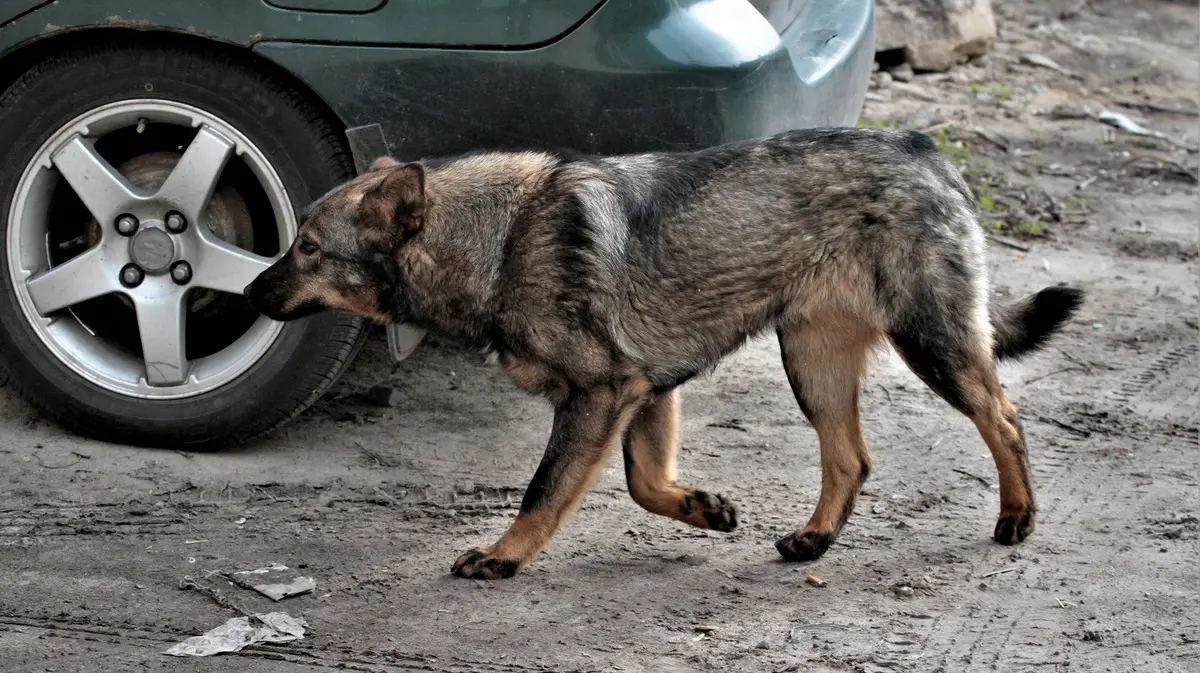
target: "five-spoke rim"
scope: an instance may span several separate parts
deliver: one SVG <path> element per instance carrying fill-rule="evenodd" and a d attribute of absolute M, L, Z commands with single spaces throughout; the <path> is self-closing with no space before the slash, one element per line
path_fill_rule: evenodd
<path fill-rule="evenodd" d="M 247 284 L 274 261 L 219 239 L 206 221 L 206 210 L 222 172 L 234 157 L 241 159 L 259 183 L 273 212 L 281 251 L 296 234 L 296 222 L 285 187 L 263 153 L 240 132 L 208 112 L 179 102 L 146 99 L 122 101 L 97 108 L 68 123 L 43 144 L 22 175 L 10 210 L 7 237 L 8 266 L 20 305 L 39 338 L 65 364 L 87 380 L 110 391 L 136 397 L 165 399 L 193 396 L 227 384 L 257 362 L 278 337 L 283 324 L 260 317 L 234 342 L 214 353 L 188 361 L 185 348 L 188 292 L 195 288 L 240 295 Z M 96 141 L 107 134 L 149 122 L 195 129 L 195 135 L 159 188 L 151 191 L 133 185 L 96 150 Z M 98 243 L 57 266 L 52 263 L 50 236 L 52 194 L 64 180 L 99 225 Z M 71 312 L 74 305 L 112 293 L 124 294 L 134 307 L 141 347 L 141 358 L 101 338 Z"/>

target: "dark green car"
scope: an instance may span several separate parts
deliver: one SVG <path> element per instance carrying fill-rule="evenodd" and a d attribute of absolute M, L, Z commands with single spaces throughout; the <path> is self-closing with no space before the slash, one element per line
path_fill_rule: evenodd
<path fill-rule="evenodd" d="M 0 0 L 0 242 L 0 361 L 10 384 L 43 413 L 76 432 L 100 439 L 156 446 L 222 446 L 253 438 L 289 420 L 315 401 L 345 368 L 365 336 L 362 322 L 332 313 L 285 325 L 256 315 L 240 292 L 295 236 L 297 210 L 352 173 L 386 137 L 391 155 L 412 159 L 481 148 L 562 147 L 597 153 L 695 148 L 794 128 L 854 124 L 865 94 L 873 56 L 874 6 L 865 0 Z"/>

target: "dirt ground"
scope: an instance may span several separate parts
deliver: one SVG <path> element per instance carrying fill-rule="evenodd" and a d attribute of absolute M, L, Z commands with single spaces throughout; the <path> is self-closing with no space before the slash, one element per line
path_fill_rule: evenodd
<path fill-rule="evenodd" d="M 681 477 L 738 501 L 743 525 L 731 535 L 692 530 L 643 512 L 626 495 L 619 459 L 614 458 L 579 512 L 529 570 L 511 581 L 456 580 L 447 571 L 459 551 L 494 539 L 508 524 L 545 446 L 551 412 L 470 353 L 428 342 L 410 360 L 393 367 L 376 337 L 333 393 L 275 438 L 240 451 L 196 455 L 83 442 L 42 421 L 0 390 L 0 668 L 10 673 L 65 671 L 526 671 L 1200 671 L 1200 361 L 1197 273 L 1197 3 L 1097 0 L 1090 3 L 996 2 L 1002 40 L 992 54 L 945 74 L 877 76 L 863 123 L 927 129 L 968 171 L 996 233 L 990 252 L 997 294 L 1011 298 L 1063 280 L 1087 288 L 1091 300 L 1046 353 L 1002 369 L 1002 379 L 1024 418 L 1040 502 L 1039 530 L 1022 546 L 1004 549 L 989 540 L 998 507 L 993 464 L 973 425 L 934 397 L 892 354 L 880 358 L 863 390 L 863 420 L 875 467 L 850 524 L 824 559 L 804 566 L 781 564 L 772 543 L 808 518 L 820 484 L 815 434 L 799 412 L 784 379 L 775 342 L 763 339 L 734 356 L 711 377 L 685 388 Z M 228 604 L 255 611 L 283 610 L 308 621 L 305 640 L 205 659 L 167 658 L 162 650 L 238 614 L 203 594 L 178 588 L 184 576 L 218 589 Z M 216 574 L 274 562 L 295 566 L 317 580 L 316 592 L 277 603 L 227 583 Z M 1165 137 L 1124 134 L 1093 117 L 1103 109 L 1122 113 Z M 365 404 L 362 392 L 380 382 L 397 388 L 400 402 L 390 409 Z M 805 584 L 810 573 L 828 583 L 823 589 Z"/>

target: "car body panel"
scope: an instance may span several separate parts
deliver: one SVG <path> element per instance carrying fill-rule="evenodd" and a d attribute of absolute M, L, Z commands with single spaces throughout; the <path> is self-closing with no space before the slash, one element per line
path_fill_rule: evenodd
<path fill-rule="evenodd" d="M 289 70 L 321 95 L 349 126 L 379 122 L 395 155 L 421 157 L 488 147 L 568 147 L 582 151 L 612 153 L 660 149 L 687 149 L 767 135 L 790 128 L 853 125 L 861 109 L 873 57 L 874 8 L 872 0 L 830 0 L 810 3 L 781 35 L 744 0 L 708 0 L 661 3 L 645 0 L 610 0 L 575 30 L 553 44 L 534 49 L 498 52 L 485 50 L 438 50 L 340 45 L 305 45 L 275 41 L 258 42 L 253 50 Z M 645 26 L 631 33 L 629 25 Z"/>
<path fill-rule="evenodd" d="M 289 71 L 319 95 L 347 127 L 379 123 L 396 156 L 417 157 L 496 147 L 566 147 L 589 152 L 614 153 L 658 149 L 687 149 L 765 135 L 790 128 L 853 124 L 862 106 L 873 56 L 874 2 L 869 0 L 391 0 L 366 14 L 285 10 L 262 0 L 209 0 L 202 3 L 153 0 L 0 0 L 8 13 L 25 12 L 0 27 L 0 56 L 23 44 L 74 31 L 105 27 L 176 31 L 242 45 Z M 269 0 L 276 3 L 332 8 L 339 0 Z M 358 0 L 341 6 L 363 8 Z"/>
<path fill-rule="evenodd" d="M 245 46 L 265 39 L 317 43 L 496 48 L 519 48 L 548 43 L 570 31 L 605 0 L 390 0 L 367 11 L 323 11 L 340 3 L 330 0 L 280 0 L 275 5 L 262 0 L 206 0 L 202 2 L 168 2 L 161 0 L 58 0 L 48 3 L 25 0 L 0 0 L 0 54 L 24 42 L 60 32 L 90 27 L 161 28 L 207 36 Z M 363 3 L 353 2 L 342 5 L 350 9 L 364 7 Z M 309 5 L 309 10 L 292 9 L 284 5 Z"/>

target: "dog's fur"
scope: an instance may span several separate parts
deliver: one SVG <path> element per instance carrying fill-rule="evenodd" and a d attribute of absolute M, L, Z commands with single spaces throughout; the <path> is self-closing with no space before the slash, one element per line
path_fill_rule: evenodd
<path fill-rule="evenodd" d="M 785 371 L 800 408 L 818 433 L 823 476 L 820 497 L 809 523 L 775 544 L 784 559 L 798 561 L 820 558 L 848 519 L 871 464 L 859 426 L 858 397 L 870 352 L 890 342 L 917 375 L 948 403 L 972 419 L 993 455 L 999 475 L 1000 515 L 993 538 L 1003 544 L 1017 544 L 1034 529 L 1035 502 L 1022 427 L 996 376 L 996 361 L 1035 351 L 1075 312 L 1084 295 L 1074 288 L 1050 287 L 1006 309 L 990 304 L 983 234 L 972 194 L 956 169 L 922 133 L 825 128 L 795 132 L 688 153 L 659 153 L 597 158 L 538 152 L 490 152 L 402 165 L 383 157 L 366 173 L 326 194 L 308 209 L 293 247 L 246 289 L 251 303 L 269 317 L 285 321 L 330 308 L 382 322 L 407 322 L 493 352 L 521 388 L 548 397 L 556 411 L 549 444 L 511 528 L 494 545 L 465 552 L 452 566 L 460 577 L 508 578 L 530 561 L 577 506 L 614 444 L 622 443 L 629 493 L 642 508 L 702 528 L 729 531 L 737 525 L 736 509 L 728 499 L 676 482 L 680 384 L 709 371 L 752 336 L 774 329 L 781 343 Z"/>

